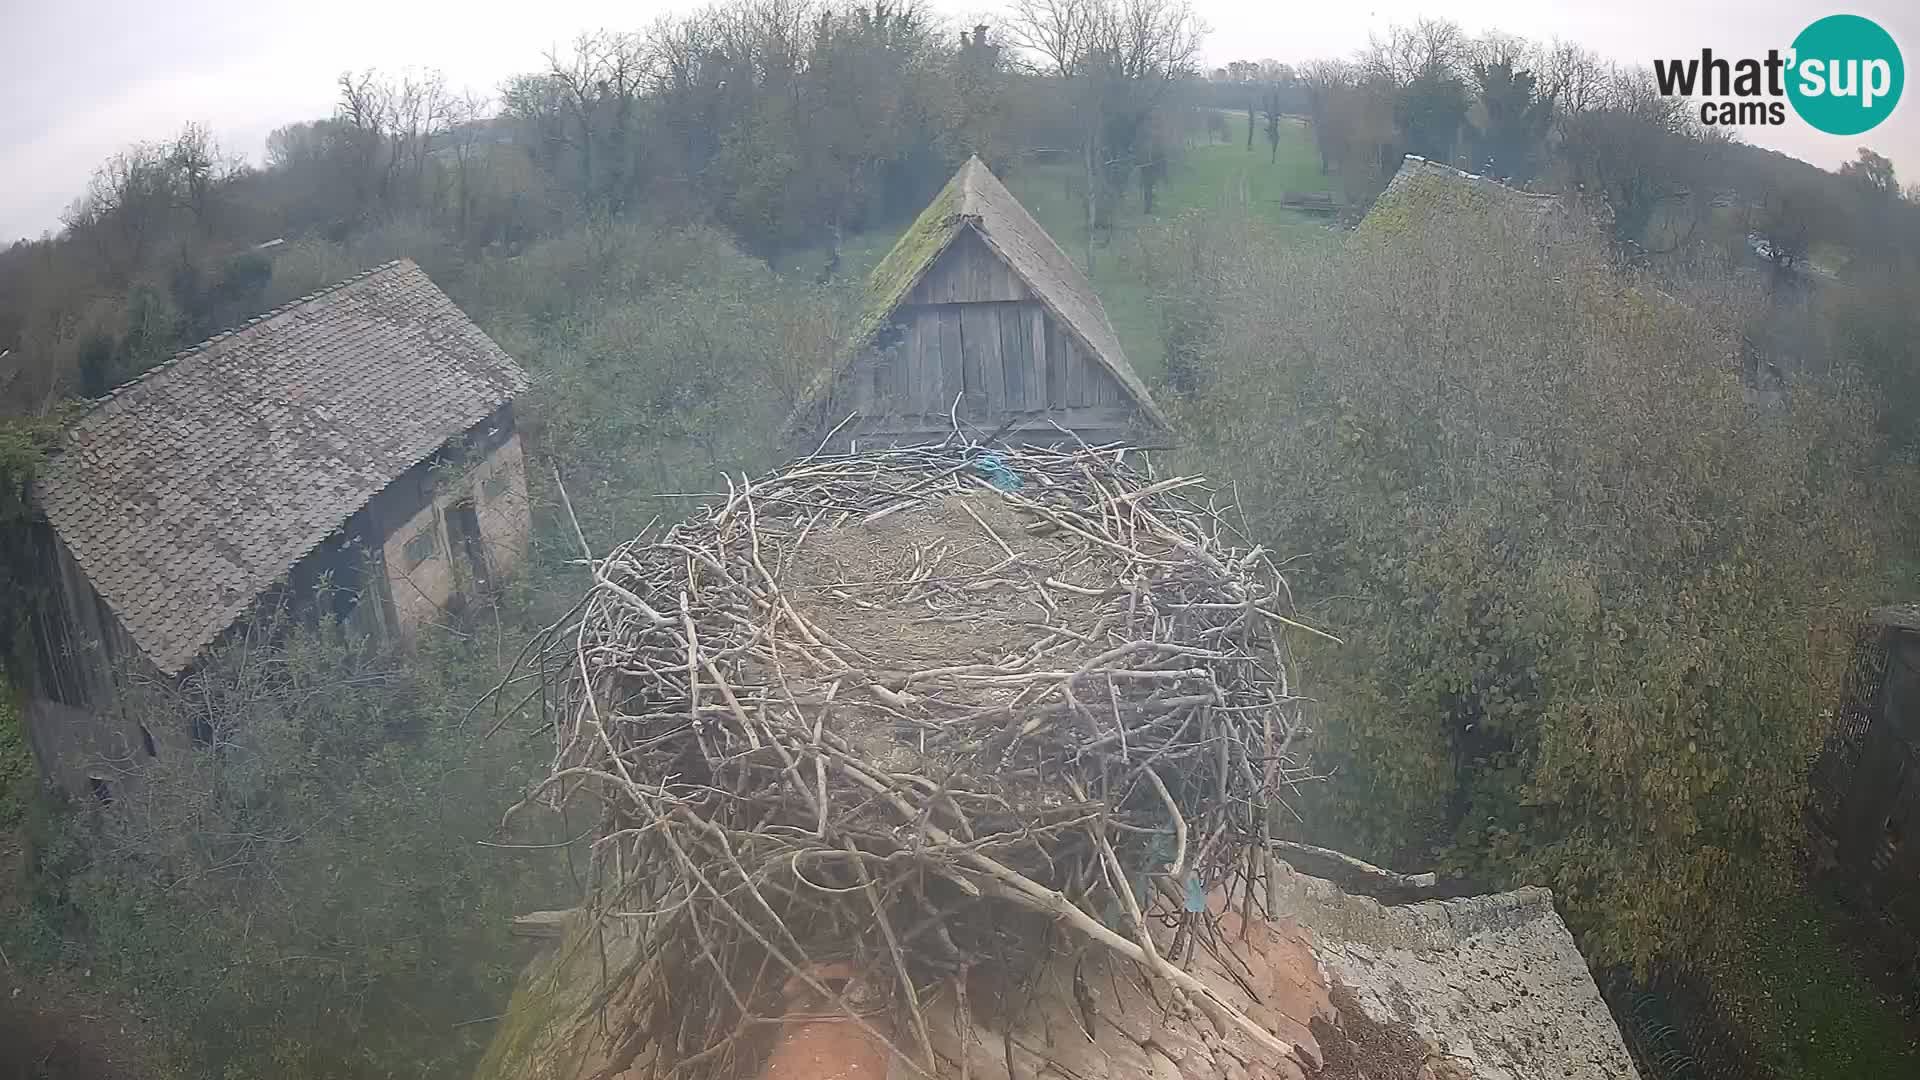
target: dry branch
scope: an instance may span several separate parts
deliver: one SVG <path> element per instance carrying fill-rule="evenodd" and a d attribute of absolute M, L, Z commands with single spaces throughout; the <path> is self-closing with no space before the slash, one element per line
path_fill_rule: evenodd
<path fill-rule="evenodd" d="M 872 1032 L 900 1031 L 918 1053 L 888 1044 L 916 1072 L 938 1069 L 920 1005 L 930 995 L 1031 946 L 1045 926 L 1134 961 L 1185 1001 L 1274 1055 L 1290 1048 L 1178 965 L 1180 943 L 1217 937 L 1190 897 L 1239 894 L 1242 908 L 1263 907 L 1270 812 L 1306 771 L 1290 754 L 1303 725 L 1286 635 L 1300 628 L 1277 564 L 1226 526 L 1198 477 L 1153 478 L 1129 465 L 1141 455 L 1122 447 L 1061 449 L 947 445 L 802 459 L 757 480 L 729 480 L 724 498 L 690 519 L 588 559 L 593 582 L 574 620 L 547 630 L 529 660 L 544 681 L 557 750 L 550 775 L 522 804 L 586 794 L 605 808 L 594 855 L 599 911 L 651 914 L 649 950 L 674 1000 L 650 1033 L 657 1070 L 712 1075 L 750 1051 L 741 1034 L 782 1013 L 786 986 L 801 984 Z M 1172 951 L 1154 938 L 1177 924 Z"/>

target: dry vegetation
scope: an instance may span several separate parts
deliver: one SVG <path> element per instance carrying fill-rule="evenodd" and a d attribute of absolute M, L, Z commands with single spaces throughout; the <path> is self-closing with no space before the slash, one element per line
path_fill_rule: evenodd
<path fill-rule="evenodd" d="M 804 459 L 747 483 L 693 518 L 590 559 L 594 583 L 577 611 L 540 638 L 532 663 L 558 743 L 552 774 L 529 799 L 600 804 L 592 909 L 600 919 L 644 919 L 642 960 L 675 997 L 631 1048 L 654 1072 L 724 1076 L 753 1057 L 791 979 L 855 1018 L 887 1010 L 914 1039 L 896 1055 L 934 1069 L 922 1001 L 964 981 L 969 967 L 1029 955 L 1035 932 L 1052 923 L 1080 944 L 1138 962 L 1174 996 L 1283 1056 L 1290 1050 L 1180 965 L 1182 954 L 1214 946 L 1213 921 L 1190 899 L 1223 890 L 1240 909 L 1265 909 L 1266 841 L 1285 790 L 1304 775 L 1295 741 L 1304 731 L 1288 644 L 1293 602 L 1272 556 L 1236 537 L 1195 478 L 1151 479 L 1124 449 L 987 449 L 956 439 L 941 447 Z M 855 1004 L 829 974 L 850 961 L 854 970 L 892 972 L 882 994 Z M 1186 914 L 1164 953 L 1147 931 L 1157 891 Z"/>

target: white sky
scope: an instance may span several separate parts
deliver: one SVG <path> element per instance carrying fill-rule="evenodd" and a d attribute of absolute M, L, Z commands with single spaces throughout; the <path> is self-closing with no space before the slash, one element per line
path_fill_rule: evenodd
<path fill-rule="evenodd" d="M 131 141 L 164 138 L 190 120 L 208 124 L 225 147 L 260 162 L 266 134 L 276 126 L 329 113 L 335 76 L 347 68 L 439 68 L 452 86 L 490 90 L 508 75 L 540 66 L 542 52 L 587 29 L 641 29 L 660 13 L 690 6 L 668 0 L 331 0 L 323 3 L 253 0 L 0 0 L 0 238 L 26 237 L 52 227 L 99 161 Z M 1900 42 L 1910 69 L 1920 63 L 1920 4 L 1912 0 L 1848 0 L 1843 7 L 1802 0 L 1609 0 L 1388 0 L 1282 5 L 1269 0 L 1194 0 L 1213 30 L 1206 49 L 1210 67 L 1234 59 L 1302 60 L 1352 54 L 1372 32 L 1425 15 L 1449 17 L 1474 33 L 1494 28 L 1538 39 L 1571 39 L 1624 64 L 1648 64 L 1657 56 L 1683 57 L 1706 46 L 1733 58 L 1786 47 L 1806 23 L 1843 10 L 1874 18 Z M 1747 139 L 1833 169 L 1864 143 L 1891 157 L 1908 182 L 1920 178 L 1920 89 L 1910 86 L 1892 117 L 1865 137 L 1825 137 L 1790 115 L 1788 127 L 1742 129 Z M 934 10 L 956 16 L 995 10 L 1000 0 L 931 0 Z"/>

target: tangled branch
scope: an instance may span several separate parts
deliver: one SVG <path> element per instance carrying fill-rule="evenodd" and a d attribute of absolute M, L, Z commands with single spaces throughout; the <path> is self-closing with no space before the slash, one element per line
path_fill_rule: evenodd
<path fill-rule="evenodd" d="M 1267 845 L 1285 790 L 1307 774 L 1293 747 L 1305 730 L 1287 635 L 1314 631 L 1295 620 L 1286 583 L 1268 553 L 1234 538 L 1198 478 L 1152 480 L 1126 448 L 990 448 L 951 441 L 944 446 L 805 458 L 758 480 L 742 481 L 702 514 L 588 560 L 594 582 L 575 620 L 548 630 L 534 651 L 557 744 L 551 772 L 520 806 L 590 797 L 605 809 L 594 850 L 600 914 L 644 920 L 647 958 L 675 990 L 633 1042 L 650 1047 L 657 1070 L 724 1076 L 762 1051 L 797 989 L 855 1020 L 920 1072 L 939 1069 L 923 1006 L 980 971 L 1052 934 L 1132 959 L 1183 1003 L 1281 1055 L 1288 1047 L 1181 968 L 1180 953 L 1214 934 L 1206 897 L 1256 908 Z"/>

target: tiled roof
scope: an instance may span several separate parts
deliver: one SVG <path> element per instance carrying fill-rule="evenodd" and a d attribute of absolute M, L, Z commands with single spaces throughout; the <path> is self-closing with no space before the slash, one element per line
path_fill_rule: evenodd
<path fill-rule="evenodd" d="M 1061 320 L 1090 354 L 1120 382 L 1148 420 L 1162 429 L 1170 426 L 1128 360 L 1103 306 L 1087 277 L 977 155 L 965 162 L 876 267 L 868 279 L 868 300 L 859 334 L 859 344 L 865 344 L 965 228 L 975 229 L 989 247 L 1007 262 L 1045 306 Z M 824 380 L 816 393 L 824 393 L 831 380 Z"/>
<path fill-rule="evenodd" d="M 150 660 L 169 675 L 184 668 L 264 591 L 389 483 L 528 386 L 525 373 L 410 261 L 401 259 L 294 302 L 195 346 L 109 394 L 71 425 L 35 484 L 36 499 L 88 578 Z"/>
<path fill-rule="evenodd" d="M 1274 918 L 1247 923 L 1215 894 L 1215 945 L 1195 951 L 1184 970 L 1277 1038 L 1294 1046 L 1291 1057 L 1279 1057 L 1192 1009 L 1168 1009 L 1138 969 L 1115 963 L 1102 949 L 1013 950 L 1000 977 L 1022 987 L 1016 1010 L 976 1003 L 963 1015 L 953 993 L 932 993 L 921 1003 L 939 1080 L 959 1077 L 1216 1080 L 1370 1076 L 1471 1077 L 1475 1080 L 1637 1080 L 1639 1074 L 1618 1028 L 1548 891 L 1538 887 L 1469 898 L 1387 905 L 1279 864 Z M 661 972 L 646 948 L 651 924 L 628 919 L 601 922 L 578 910 L 558 920 L 561 939 L 535 958 L 523 975 L 495 1041 L 475 1075 L 484 1080 L 576 1080 L 613 1074 L 634 1058 L 658 1009 Z M 884 1048 L 825 1003 L 793 1002 L 766 1065 L 746 1073 L 764 1079 L 798 1076 L 899 1076 Z M 894 1045 L 916 1048 L 915 1036 L 895 1028 Z M 602 964 L 626 973 L 609 986 Z M 891 1014 L 869 1014 L 871 1024 L 887 1028 Z M 894 973 L 882 966 L 875 981 L 884 986 Z M 1153 925 L 1165 948 L 1172 935 Z"/>

